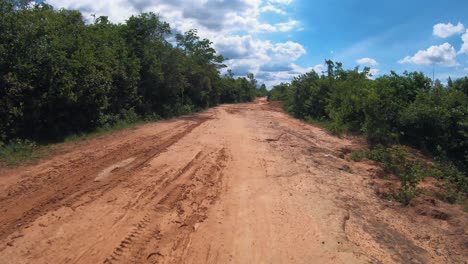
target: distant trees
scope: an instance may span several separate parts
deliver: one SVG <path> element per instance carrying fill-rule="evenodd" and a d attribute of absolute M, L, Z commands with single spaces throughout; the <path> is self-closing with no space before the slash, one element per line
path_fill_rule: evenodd
<path fill-rule="evenodd" d="M 387 145 L 398 143 L 408 144 L 430 153 L 441 159 L 452 161 L 466 176 L 468 169 L 468 77 L 461 78 L 454 81 L 450 80 L 446 86 L 439 83 L 432 83 L 431 79 L 420 73 L 415 72 L 399 75 L 394 72 L 380 77 L 374 80 L 368 78 L 369 69 L 342 70 L 342 64 L 329 61 L 325 61 L 328 67 L 327 74 L 320 76 L 313 71 L 296 77 L 290 84 L 281 84 L 274 87 L 269 94 L 270 100 L 281 100 L 285 102 L 285 109 L 297 118 L 326 121 L 329 129 L 337 133 L 345 131 L 364 134 L 372 145 L 380 144 Z"/>
<path fill-rule="evenodd" d="M 0 142 L 6 142 L 12 139 L 55 140 L 70 134 L 89 131 L 98 127 L 110 125 L 122 119 L 169 117 L 194 111 L 221 103 L 250 101 L 258 94 L 257 83 L 253 75 L 243 78 L 234 78 L 232 72 L 225 77 L 220 74 L 224 58 L 216 53 L 210 41 L 199 37 L 195 29 L 175 36 L 176 46 L 165 40 L 171 33 L 171 27 L 152 12 L 130 17 L 124 24 L 113 24 L 105 17 L 96 17 L 93 24 L 86 24 L 80 12 L 72 10 L 56 10 L 44 3 L 32 5 L 30 1 L 0 0 Z"/>
<path fill-rule="evenodd" d="M 262 84 L 259 89 L 256 90 L 256 96 L 259 97 L 266 97 L 268 95 L 268 91 L 265 84 Z"/>

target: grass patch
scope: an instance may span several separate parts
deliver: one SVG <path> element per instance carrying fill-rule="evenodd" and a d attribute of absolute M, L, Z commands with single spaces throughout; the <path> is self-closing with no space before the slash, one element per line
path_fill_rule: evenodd
<path fill-rule="evenodd" d="M 364 160 L 367 159 L 368 154 L 369 150 L 359 150 L 357 151 L 353 151 L 350 156 L 350 160 L 354 161 L 355 162 L 359 162 Z"/>
<path fill-rule="evenodd" d="M 43 145 L 38 145 L 34 142 L 27 140 L 14 140 L 7 144 L 0 143 L 0 163 L 9 166 L 14 166 L 39 159 L 46 156 L 50 151 L 49 146 Z"/>
<path fill-rule="evenodd" d="M 132 109 L 128 110 L 123 110 L 119 116 L 115 116 L 111 115 L 102 117 L 101 121 L 104 125 L 93 130 L 93 131 L 75 134 L 65 137 L 64 142 L 71 142 L 85 140 L 94 138 L 104 134 L 125 129 L 146 123 L 161 120 L 160 116 L 156 115 L 157 114 L 150 115 L 144 118 L 135 113 L 136 112 Z"/>
<path fill-rule="evenodd" d="M 119 117 L 113 116 L 104 116 L 102 122 L 107 124 L 92 131 L 69 135 L 59 140 L 39 144 L 33 141 L 17 139 L 4 143 L 0 142 L 0 165 L 15 166 L 45 158 L 51 153 L 50 147 L 57 143 L 67 143 L 91 139 L 110 133 L 126 129 L 147 123 L 154 122 L 161 120 L 161 116 L 155 114 L 149 115 L 144 118 L 138 115 L 132 110 L 123 110 Z M 193 113 L 208 110 L 206 109 L 193 109 L 190 105 L 185 105 L 175 110 L 167 107 L 166 112 L 167 119 Z"/>
<path fill-rule="evenodd" d="M 8 166 L 15 166 L 39 160 L 47 157 L 51 153 L 51 146 L 56 143 L 67 143 L 91 139 L 102 135 L 136 126 L 142 124 L 159 120 L 159 117 L 151 117 L 153 118 L 141 119 L 131 119 L 117 120 L 114 124 L 105 126 L 98 128 L 93 131 L 85 133 L 75 134 L 65 137 L 62 141 L 45 144 L 41 144 L 28 140 L 21 140 L 19 139 L 13 140 L 5 144 L 0 142 L 0 164 Z"/>
<path fill-rule="evenodd" d="M 158 121 L 156 120 L 144 120 L 132 121 L 124 120 L 120 120 L 118 121 L 112 125 L 108 125 L 98 128 L 93 131 L 85 133 L 74 134 L 66 137 L 63 142 L 72 142 L 85 140 L 95 138 L 97 137 L 108 133 L 117 131 L 125 129 L 146 123 L 154 121 Z"/>
<path fill-rule="evenodd" d="M 426 177 L 431 176 L 446 181 L 443 190 L 444 194 L 441 198 L 450 203 L 458 203 L 462 204 L 466 202 L 466 198 L 468 191 L 468 180 L 460 170 L 449 161 L 445 160 L 437 160 L 431 165 L 411 155 L 408 147 L 400 145 L 396 145 L 388 147 L 377 145 L 370 149 L 366 150 L 361 150 L 351 153 L 350 159 L 354 161 L 361 161 L 366 159 L 376 161 L 384 169 L 385 176 L 392 174 L 398 177 L 401 182 L 401 189 L 392 198 L 404 204 L 408 204 L 413 198 L 420 194 L 420 190 L 417 187 L 418 183 Z"/>

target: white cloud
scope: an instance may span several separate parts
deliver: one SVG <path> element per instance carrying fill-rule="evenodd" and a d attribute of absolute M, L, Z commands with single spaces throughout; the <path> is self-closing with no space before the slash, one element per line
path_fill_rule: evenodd
<path fill-rule="evenodd" d="M 372 68 L 370 68 L 368 74 L 367 73 L 367 78 L 371 79 L 375 79 L 378 75 L 380 73 L 380 69 Z M 359 73 L 363 73 L 365 71 L 363 70 L 358 70 Z"/>
<path fill-rule="evenodd" d="M 464 71 L 468 71 L 468 68 L 464 68 Z"/>
<path fill-rule="evenodd" d="M 326 71 L 326 70 L 325 66 L 322 64 L 318 64 L 313 67 L 312 68 L 314 71 L 320 75 L 323 74 L 321 73 Z"/>
<path fill-rule="evenodd" d="M 437 24 L 433 26 L 433 35 L 443 38 L 446 38 L 456 34 L 461 34 L 465 32 L 465 28 L 463 24 L 459 22 L 456 26 L 450 23 L 445 24 L 441 23 Z"/>
<path fill-rule="evenodd" d="M 361 65 L 369 65 L 373 66 L 378 65 L 378 63 L 375 59 L 367 57 L 359 59 L 356 62 Z"/>
<path fill-rule="evenodd" d="M 456 59 L 457 54 L 453 46 L 448 43 L 443 44 L 438 46 L 432 46 L 426 50 L 421 50 L 417 52 L 414 56 L 407 56 L 403 59 L 399 61 L 400 64 L 411 63 L 411 64 L 428 65 L 433 65 L 435 64 L 445 66 L 458 66 Z"/>
<path fill-rule="evenodd" d="M 272 3 L 276 3 L 280 4 L 287 5 L 291 4 L 293 1 L 291 0 L 269 0 L 268 2 Z"/>
<path fill-rule="evenodd" d="M 293 78 L 299 76 L 297 75 L 303 74 L 309 72 L 314 68 L 310 67 L 302 67 L 296 64 L 292 63 L 291 63 L 288 70 L 279 71 L 275 72 L 260 72 L 260 73 L 256 75 L 261 78 L 266 80 L 265 83 L 267 86 L 272 87 L 272 86 L 283 82 L 284 83 L 290 82 Z"/>
<path fill-rule="evenodd" d="M 463 43 L 461 49 L 460 48 L 460 53 L 463 53 L 468 54 L 468 31 L 466 32 L 462 35 L 462 39 Z"/>
<path fill-rule="evenodd" d="M 273 5 L 269 4 L 261 8 L 261 11 L 264 12 L 273 12 L 278 14 L 285 15 L 286 13 L 285 11 Z"/>
<path fill-rule="evenodd" d="M 221 53 L 226 54 L 229 59 L 226 63 L 236 74 L 244 75 L 248 72 L 252 72 L 256 74 L 264 72 L 292 71 L 291 64 L 306 53 L 304 47 L 298 43 L 289 41 L 284 43 L 273 43 L 267 40 L 258 40 L 249 35 L 250 36 L 234 36 L 217 40 L 215 47 L 222 52 Z"/>
<path fill-rule="evenodd" d="M 200 37 L 210 39 L 218 52 L 230 59 L 225 63 L 237 74 L 242 75 L 249 72 L 268 78 L 259 80 L 271 83 L 287 77 L 294 71 L 293 66 L 295 61 L 307 52 L 301 44 L 291 41 L 275 43 L 269 40 L 261 39 L 258 35 L 265 32 L 286 32 L 299 29 L 300 23 L 287 15 L 285 11 L 293 0 L 222 0 L 108 0 L 97 1 L 93 0 L 47 0 L 47 3 L 52 5 L 56 8 L 63 8 L 80 10 L 85 18 L 90 21 L 93 14 L 97 16 L 108 16 L 110 20 L 116 23 L 122 23 L 132 15 L 136 15 L 142 12 L 153 12 L 160 15 L 161 19 L 169 23 L 174 32 L 179 33 L 196 28 Z M 274 23 L 261 20 L 262 12 L 274 12 L 284 16 L 284 22 L 279 21 Z M 272 70 L 269 75 L 267 70 Z"/>
<path fill-rule="evenodd" d="M 306 54 L 306 51 L 304 47 L 300 44 L 295 42 L 290 41 L 286 41 L 288 42 L 275 44 L 270 50 L 271 54 L 270 54 L 272 59 L 274 60 L 285 61 L 294 61 L 301 57 L 302 55 Z"/>
<path fill-rule="evenodd" d="M 294 20 L 291 20 L 287 22 L 279 23 L 275 24 L 277 30 L 283 32 L 291 31 L 293 29 L 299 24 L 298 21 Z"/>
<path fill-rule="evenodd" d="M 368 77 L 373 79 L 374 78 L 379 74 L 380 70 L 381 69 L 377 69 L 371 68 L 373 69 L 370 69 L 368 76 Z"/>

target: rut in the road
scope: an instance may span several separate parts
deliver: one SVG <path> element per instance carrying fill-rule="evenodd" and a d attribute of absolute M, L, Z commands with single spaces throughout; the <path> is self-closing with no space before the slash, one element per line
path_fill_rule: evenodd
<path fill-rule="evenodd" d="M 86 154 L 72 160 L 73 168 L 59 165 L 53 169 L 46 170 L 31 177 L 25 175 L 23 180 L 5 190 L 5 196 L 0 196 L 0 208 L 8 209 L 8 213 L 0 219 L 0 239 L 7 237 L 19 227 L 26 226 L 42 215 L 65 205 L 74 208 L 85 205 L 98 197 L 114 188 L 122 179 L 130 176 L 141 168 L 150 160 L 162 152 L 209 119 L 209 117 L 195 116 L 186 122 L 182 122 L 170 129 L 164 130 L 157 134 L 122 143 L 118 147 L 99 158 L 90 156 Z M 111 177 L 104 181 L 95 181 L 97 175 L 107 167 L 120 161 L 132 158 L 135 160 L 124 170 L 113 171 Z M 22 197 L 21 206 L 15 207 L 18 195 Z M 75 202 L 82 199 L 87 195 L 88 199 L 77 204 Z"/>
<path fill-rule="evenodd" d="M 200 152 L 179 171 L 168 176 L 165 181 L 156 186 L 151 186 L 151 193 L 147 193 L 145 197 L 141 196 L 139 202 L 143 207 L 150 208 L 147 212 L 115 249 L 111 255 L 105 259 L 105 263 L 114 263 L 118 262 L 127 263 L 142 263 L 146 261 L 156 263 L 164 259 L 173 263 L 179 263 L 189 242 L 189 236 L 206 218 L 208 206 L 215 201 L 219 194 L 222 177 L 222 168 L 227 158 L 227 154 L 224 148 L 210 153 Z M 165 252 L 160 248 L 166 248 Z M 172 251 L 167 251 L 168 247 Z"/>

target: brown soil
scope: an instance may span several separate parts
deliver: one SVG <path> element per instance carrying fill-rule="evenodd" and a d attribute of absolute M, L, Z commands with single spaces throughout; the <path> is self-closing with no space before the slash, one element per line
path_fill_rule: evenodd
<path fill-rule="evenodd" d="M 279 105 L 258 100 L 253 103 L 221 106 L 203 113 L 145 125 L 78 143 L 64 145 L 63 151 L 38 164 L 0 170 L 0 263 L 466 263 L 468 256 L 467 214 L 458 208 L 427 197 L 417 198 L 407 207 L 382 199 L 376 191 L 384 185 L 374 174 L 378 169 L 374 164 L 350 162 L 343 158 L 350 150 L 362 147 L 358 139 L 334 137 L 317 127 L 295 120 L 279 110 Z"/>

